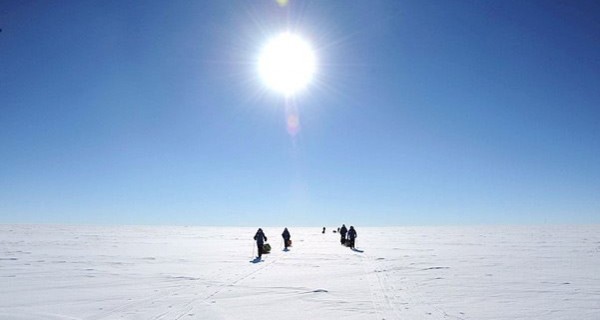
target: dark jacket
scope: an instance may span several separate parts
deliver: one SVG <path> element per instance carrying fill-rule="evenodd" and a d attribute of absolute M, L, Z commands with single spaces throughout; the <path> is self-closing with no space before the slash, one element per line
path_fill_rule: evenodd
<path fill-rule="evenodd" d="M 256 240 L 257 244 L 260 245 L 264 244 L 265 241 L 267 241 L 267 237 L 264 234 L 262 230 L 258 230 L 254 237 L 254 240 Z"/>
<path fill-rule="evenodd" d="M 282 234 L 283 239 L 285 240 L 289 240 L 290 238 L 291 237 L 289 232 L 287 228 L 285 229 L 284 230 Z"/>
<path fill-rule="evenodd" d="M 347 232 L 347 230 L 345 226 L 342 226 L 339 232 L 340 232 L 340 233 L 344 238 Z"/>
<path fill-rule="evenodd" d="M 357 237 L 357 233 L 354 228 L 351 227 L 349 231 L 348 229 L 348 239 L 351 239 L 352 240 L 356 238 Z"/>

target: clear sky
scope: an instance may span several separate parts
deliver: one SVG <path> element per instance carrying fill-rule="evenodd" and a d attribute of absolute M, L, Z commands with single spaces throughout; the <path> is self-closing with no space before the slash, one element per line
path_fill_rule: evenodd
<path fill-rule="evenodd" d="M 215 1 L 0 1 L 0 223 L 146 224 L 267 226 L 272 225 L 407 225 L 600 223 L 600 1 L 291 1 L 284 7 L 273 1 Z M 257 72 L 258 52 L 270 38 L 286 30 L 299 34 L 314 47 L 318 66 L 314 79 L 306 89 L 288 100 L 265 87 Z M 300 129 L 292 133 L 285 123 L 290 114 L 297 115 Z"/>

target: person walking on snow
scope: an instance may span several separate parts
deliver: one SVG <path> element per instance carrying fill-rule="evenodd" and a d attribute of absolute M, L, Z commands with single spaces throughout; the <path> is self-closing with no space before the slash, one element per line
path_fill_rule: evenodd
<path fill-rule="evenodd" d="M 341 236 L 341 237 L 340 241 L 342 245 L 344 245 L 346 240 L 347 229 L 345 225 L 346 224 L 343 224 L 339 231 Z"/>
<path fill-rule="evenodd" d="M 287 228 L 284 228 L 282 235 L 284 242 L 284 250 L 286 250 L 287 252 L 289 245 L 290 247 L 290 240 L 291 236 Z"/>
<path fill-rule="evenodd" d="M 267 241 L 267 237 L 264 234 L 262 229 L 260 228 L 259 228 L 256 233 L 254 237 L 254 241 L 255 239 L 257 244 L 258 250 L 258 258 L 260 259 L 262 257 L 263 251 L 264 242 Z"/>
<path fill-rule="evenodd" d="M 355 240 L 357 236 L 357 233 L 353 226 L 351 226 L 347 234 L 348 235 L 349 247 L 352 249 L 356 248 L 355 247 Z"/>

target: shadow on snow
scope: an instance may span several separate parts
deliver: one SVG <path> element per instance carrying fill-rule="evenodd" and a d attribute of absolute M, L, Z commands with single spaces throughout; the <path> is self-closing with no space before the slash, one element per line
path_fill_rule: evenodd
<path fill-rule="evenodd" d="M 257 257 L 255 258 L 254 259 L 249 261 L 251 263 L 258 263 L 262 261 L 262 259 Z"/>

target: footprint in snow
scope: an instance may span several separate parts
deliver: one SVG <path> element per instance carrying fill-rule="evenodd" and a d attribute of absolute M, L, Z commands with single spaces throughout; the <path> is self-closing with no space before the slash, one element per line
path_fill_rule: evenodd
<path fill-rule="evenodd" d="M 436 267 L 431 267 L 423 269 L 424 270 L 437 270 L 444 269 L 448 269 L 451 267 L 442 267 L 438 266 Z"/>

